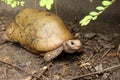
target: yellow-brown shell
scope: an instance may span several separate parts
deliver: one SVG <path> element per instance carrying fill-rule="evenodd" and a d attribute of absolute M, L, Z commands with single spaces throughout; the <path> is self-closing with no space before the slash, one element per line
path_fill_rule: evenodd
<path fill-rule="evenodd" d="M 16 15 L 15 21 L 14 21 L 10 24 L 6 30 L 7 36 L 13 41 L 20 43 L 22 46 L 31 50 L 40 52 L 41 51 L 48 51 L 53 50 L 57 48 L 62 45 L 64 41 L 74 38 L 73 37 L 72 35 L 66 27 L 62 20 L 57 16 L 54 14 L 44 11 L 40 11 L 33 9 L 25 9 L 23 10 Z"/>

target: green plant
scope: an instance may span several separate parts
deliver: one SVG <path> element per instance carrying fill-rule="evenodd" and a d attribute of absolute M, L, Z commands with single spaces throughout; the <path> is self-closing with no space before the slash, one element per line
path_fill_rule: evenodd
<path fill-rule="evenodd" d="M 50 10 L 52 5 L 54 2 L 54 0 L 40 0 L 39 5 L 42 7 L 46 7 L 46 9 Z"/>
<path fill-rule="evenodd" d="M 101 6 L 97 6 L 96 9 L 98 11 L 93 11 L 89 12 L 89 14 L 84 17 L 79 23 L 81 26 L 85 26 L 89 24 L 91 20 L 96 20 L 98 16 L 102 13 L 104 12 L 102 11 L 105 11 L 112 3 L 113 5 L 113 2 L 117 1 L 115 0 L 110 1 L 108 0 L 103 0 L 102 3 L 102 5 Z"/>
<path fill-rule="evenodd" d="M 79 23 L 81 26 L 85 26 L 89 24 L 91 20 L 96 20 L 98 16 L 102 13 L 104 12 L 102 11 L 105 11 L 112 3 L 113 5 L 113 2 L 117 1 L 115 0 L 110 0 L 112 1 L 108 0 L 103 0 L 102 3 L 102 5 L 101 6 L 97 6 L 96 9 L 98 11 L 93 11 L 89 12 L 89 14 L 85 16 L 82 20 L 81 19 Z M 25 2 L 25 1 L 11 0 L 0 0 L 3 1 L 7 4 L 11 6 L 13 8 L 14 8 L 18 5 L 24 6 Z M 42 7 L 46 7 L 47 10 L 50 10 L 54 2 L 54 0 L 40 0 L 39 3 L 40 6 Z M 94 1 L 92 0 L 88 0 L 92 3 Z"/>
<path fill-rule="evenodd" d="M 96 9 L 98 11 L 93 11 L 89 12 L 89 14 L 85 16 L 82 20 L 81 19 L 79 23 L 81 26 L 85 26 L 89 24 L 91 20 L 96 20 L 98 16 L 106 10 L 112 3 L 116 1 L 117 0 L 110 0 L 112 1 L 108 0 L 103 0 L 102 3 L 102 5 L 101 6 L 97 6 Z M 42 7 L 46 7 L 46 9 L 50 10 L 52 5 L 54 2 L 54 0 L 40 0 L 39 5 Z M 92 3 L 94 1 L 92 0 L 88 0 Z"/>
<path fill-rule="evenodd" d="M 13 8 L 15 8 L 17 5 L 24 6 L 25 2 L 25 1 L 12 0 L 0 0 L 2 1 L 9 5 Z"/>

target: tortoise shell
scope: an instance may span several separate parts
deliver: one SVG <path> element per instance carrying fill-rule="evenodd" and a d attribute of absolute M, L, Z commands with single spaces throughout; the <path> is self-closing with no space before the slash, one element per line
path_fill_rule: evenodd
<path fill-rule="evenodd" d="M 61 18 L 54 14 L 46 11 L 40 11 L 35 9 L 31 9 L 27 8 L 28 9 L 24 9 L 16 15 L 15 20 L 8 26 L 6 30 L 6 35 L 7 33 L 8 38 L 14 42 L 20 43 L 21 45 L 22 46 L 34 52 L 44 52 L 48 51 L 53 50 L 61 46 L 64 42 L 65 41 L 72 39 L 73 39 L 73 36 L 67 28 L 64 23 L 61 19 Z"/>

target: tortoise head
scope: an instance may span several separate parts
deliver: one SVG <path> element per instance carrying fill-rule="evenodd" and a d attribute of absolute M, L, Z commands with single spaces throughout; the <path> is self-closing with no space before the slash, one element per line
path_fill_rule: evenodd
<path fill-rule="evenodd" d="M 79 50 L 79 48 L 80 50 L 82 45 L 80 41 L 81 40 L 68 40 L 64 42 L 63 45 L 64 51 L 68 53 L 73 53 Z"/>

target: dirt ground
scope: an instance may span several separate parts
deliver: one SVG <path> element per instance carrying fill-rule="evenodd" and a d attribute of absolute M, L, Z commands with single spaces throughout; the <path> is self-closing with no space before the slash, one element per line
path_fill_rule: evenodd
<path fill-rule="evenodd" d="M 66 22 L 66 24 L 75 37 L 81 40 L 82 42 L 83 47 L 83 51 L 81 52 L 76 53 L 72 54 L 68 54 L 63 52 L 62 54 L 52 61 L 48 63 L 49 62 L 44 62 L 44 61 L 43 57 L 33 54 L 30 52 L 21 47 L 17 44 L 12 43 L 10 42 L 0 45 L 0 80 L 119 80 L 120 78 L 120 49 L 118 49 L 118 48 L 120 41 L 120 34 L 118 33 L 112 32 L 114 33 L 101 33 L 93 32 L 88 29 L 82 29 L 78 24 L 70 22 Z M 7 25 L 11 22 L 13 18 L 7 17 L 2 16 L 0 19 L 0 32 L 4 31 Z M 102 23 L 101 26 L 105 24 L 103 23 Z"/>

